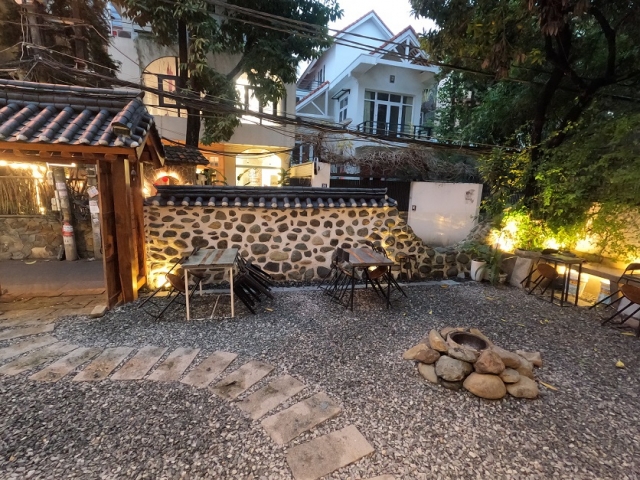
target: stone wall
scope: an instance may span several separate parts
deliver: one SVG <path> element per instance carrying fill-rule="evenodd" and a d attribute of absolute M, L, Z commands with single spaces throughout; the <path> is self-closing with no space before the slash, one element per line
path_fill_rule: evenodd
<path fill-rule="evenodd" d="M 394 274 L 403 278 L 410 276 L 414 279 L 433 278 L 451 278 L 468 272 L 470 257 L 454 248 L 441 247 L 433 249 L 424 244 L 413 232 L 396 208 L 355 208 L 291 209 L 279 210 L 260 208 L 250 208 L 175 206 L 145 206 L 145 217 L 150 279 L 151 286 L 164 283 L 163 275 L 180 256 L 181 252 L 189 252 L 196 246 L 215 248 L 238 248 L 244 257 L 253 260 L 278 280 L 305 281 L 319 280 L 329 273 L 332 254 L 336 247 L 348 248 L 363 246 L 367 240 L 384 247 L 390 258 L 396 262 L 393 268 Z"/>
<path fill-rule="evenodd" d="M 29 258 L 53 258 L 57 256 L 59 246 L 62 245 L 62 227 L 57 215 L 44 215 L 40 216 L 0 216 L 0 260 L 19 260 Z M 79 257 L 84 258 L 93 256 L 93 240 L 90 222 L 78 222 L 74 226 Z"/>

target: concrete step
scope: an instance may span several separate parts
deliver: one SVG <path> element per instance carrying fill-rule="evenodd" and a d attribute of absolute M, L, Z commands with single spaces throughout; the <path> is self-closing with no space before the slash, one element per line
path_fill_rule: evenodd
<path fill-rule="evenodd" d="M 236 398 L 245 391 L 258 382 L 272 371 L 274 367 L 264 362 L 254 360 L 247 363 L 224 378 L 214 386 L 210 388 L 214 393 L 223 398 L 231 400 Z"/>
<path fill-rule="evenodd" d="M 109 348 L 105 350 L 96 358 L 82 371 L 77 374 L 73 379 L 73 381 L 101 381 L 108 377 L 111 372 L 116 369 L 118 365 L 126 359 L 134 349 L 130 347 L 118 347 L 114 348 Z"/>
<path fill-rule="evenodd" d="M 345 428 L 317 438 L 306 443 L 290 448 L 286 454 L 286 458 L 294 476 L 295 480 L 316 480 L 373 453 L 374 449 L 361 434 L 355 426 L 351 425 Z"/>
<path fill-rule="evenodd" d="M 199 388 L 205 388 L 229 366 L 237 356 L 238 354 L 220 351 L 216 351 L 208 357 L 187 374 L 180 382 Z"/>
<path fill-rule="evenodd" d="M 48 324 L 44 324 L 18 328 L 13 328 L 0 331 L 0 340 L 7 340 L 17 338 L 45 333 L 49 333 L 53 331 L 56 326 L 52 323 Z"/>
<path fill-rule="evenodd" d="M 280 445 L 284 445 L 304 432 L 310 430 L 321 423 L 337 415 L 341 412 L 341 408 L 329 397 L 325 393 L 321 392 L 294 405 L 276 414 L 266 418 L 261 422 L 262 426 L 274 441 Z"/>
<path fill-rule="evenodd" d="M 0 362 L 5 360 L 51 344 L 58 342 L 58 339 L 49 335 L 28 339 L 4 348 L 0 349 Z"/>
<path fill-rule="evenodd" d="M 116 372 L 112 375 L 111 380 L 138 380 L 143 378 L 160 359 L 169 348 L 163 347 L 146 346 L 142 348 Z"/>
<path fill-rule="evenodd" d="M 97 347 L 80 347 L 38 372 L 28 377 L 32 380 L 47 382 L 56 382 L 83 364 L 92 359 L 103 350 Z"/>
<path fill-rule="evenodd" d="M 271 410 L 295 395 L 306 387 L 303 383 L 291 376 L 286 375 L 277 379 L 261 389 L 252 394 L 244 400 L 238 403 L 239 408 L 249 414 L 252 419 L 256 420 L 263 416 Z"/>
<path fill-rule="evenodd" d="M 10 376 L 19 374 L 37 367 L 56 358 L 64 355 L 78 348 L 78 345 L 69 344 L 65 342 L 59 342 L 31 352 L 0 367 L 0 374 Z"/>
<path fill-rule="evenodd" d="M 200 351 L 200 348 L 177 348 L 158 367 L 149 375 L 148 380 L 165 382 L 178 381 L 182 375 Z"/>

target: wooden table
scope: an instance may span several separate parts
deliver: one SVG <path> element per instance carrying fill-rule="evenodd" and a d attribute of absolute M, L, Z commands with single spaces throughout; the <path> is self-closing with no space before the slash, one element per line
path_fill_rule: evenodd
<path fill-rule="evenodd" d="M 388 275 L 391 275 L 391 268 L 394 262 L 383 255 L 368 248 L 352 248 L 343 250 L 349 254 L 349 259 L 348 261 L 354 271 L 352 279 L 350 298 L 350 309 L 353 310 L 353 298 L 355 287 L 355 269 L 359 268 L 363 270 L 364 275 L 367 275 L 367 269 L 371 267 L 384 267 L 388 268 Z M 387 292 L 386 296 L 387 304 L 387 308 L 390 308 L 391 283 L 388 279 L 387 284 Z"/>
<path fill-rule="evenodd" d="M 584 259 L 577 257 L 559 254 L 546 254 L 539 257 L 549 263 L 553 263 L 555 269 L 559 265 L 565 266 L 565 269 L 563 277 L 563 290 L 561 293 L 560 302 L 560 306 L 564 306 L 564 302 L 568 302 L 569 287 L 570 281 L 570 272 L 573 267 L 577 266 L 578 270 L 577 269 L 578 276 L 574 303 L 577 307 L 580 290 L 580 286 L 582 270 L 582 265 L 585 261 Z M 552 292 L 552 301 L 553 299 L 553 290 Z"/>
<path fill-rule="evenodd" d="M 230 285 L 231 313 L 231 317 L 234 317 L 234 303 L 233 272 L 235 267 L 238 251 L 237 247 L 227 249 L 202 249 L 192 255 L 181 265 L 184 271 L 184 275 L 186 298 L 186 318 L 190 321 L 189 282 L 189 270 L 210 270 L 224 268 L 228 269 Z"/>

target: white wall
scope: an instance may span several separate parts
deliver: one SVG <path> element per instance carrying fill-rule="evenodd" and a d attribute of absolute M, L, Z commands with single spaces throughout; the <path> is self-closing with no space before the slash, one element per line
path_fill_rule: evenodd
<path fill-rule="evenodd" d="M 408 222 L 415 234 L 430 246 L 445 246 L 454 244 L 465 239 L 477 222 L 482 192 L 482 184 L 458 183 L 412 182 L 411 187 L 408 217 Z"/>

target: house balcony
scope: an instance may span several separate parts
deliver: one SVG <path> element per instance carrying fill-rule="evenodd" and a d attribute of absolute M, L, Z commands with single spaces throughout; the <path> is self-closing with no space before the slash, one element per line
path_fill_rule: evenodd
<path fill-rule="evenodd" d="M 379 137 L 391 139 L 407 139 L 428 140 L 432 140 L 432 127 L 428 126 L 411 125 L 373 121 L 366 121 L 356 125 L 356 130 L 368 134 L 375 135 Z"/>

